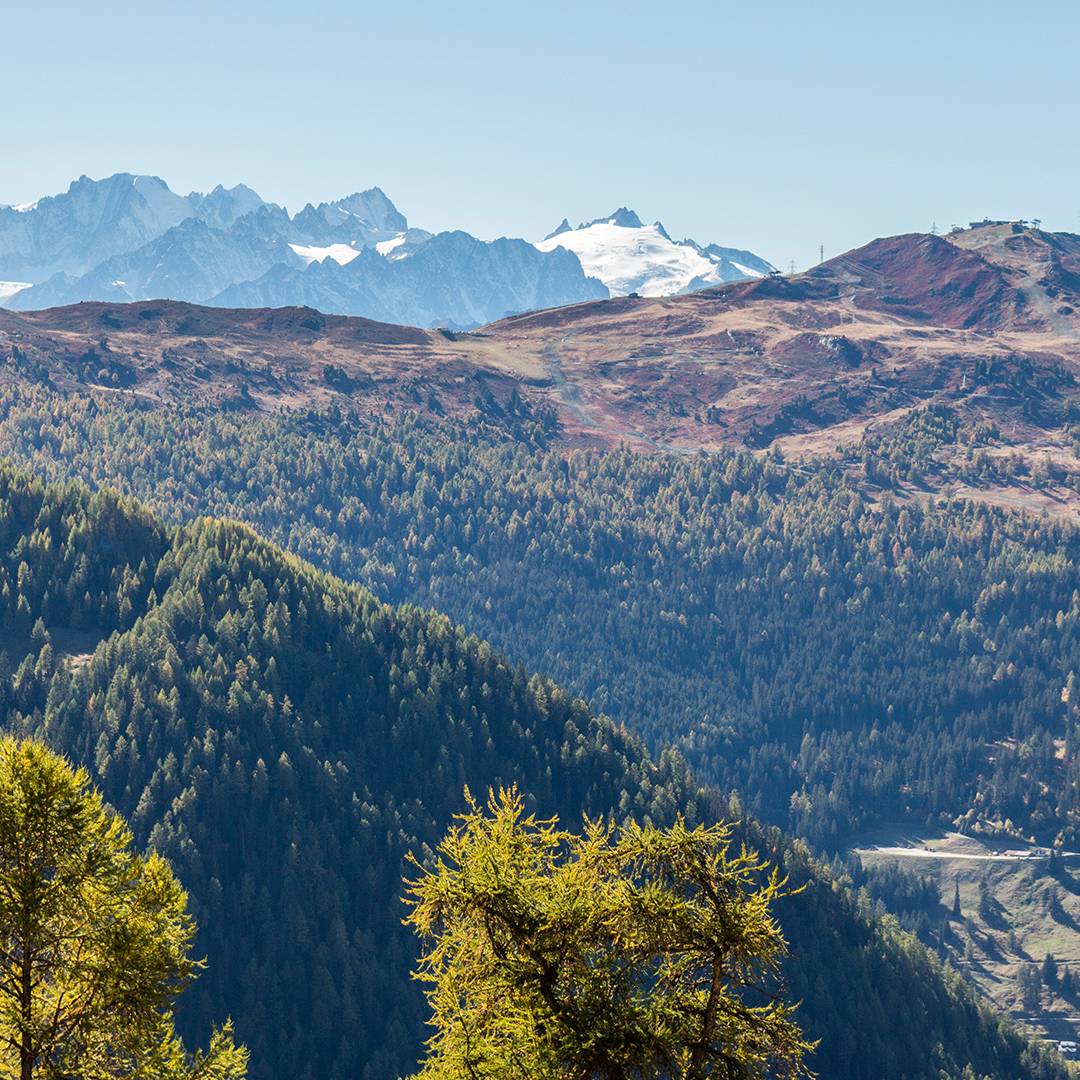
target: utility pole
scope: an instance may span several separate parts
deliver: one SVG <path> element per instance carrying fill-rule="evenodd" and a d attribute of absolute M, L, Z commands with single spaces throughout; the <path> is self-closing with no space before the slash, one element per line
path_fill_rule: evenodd
<path fill-rule="evenodd" d="M 819 264 L 824 262 L 824 247 L 823 242 L 819 247 Z"/>
<path fill-rule="evenodd" d="M 794 260 L 790 260 L 790 273 L 793 277 L 796 271 L 796 264 Z"/>
<path fill-rule="evenodd" d="M 936 220 L 932 222 L 931 231 L 930 229 L 931 235 L 936 236 L 938 235 L 938 229 Z"/>

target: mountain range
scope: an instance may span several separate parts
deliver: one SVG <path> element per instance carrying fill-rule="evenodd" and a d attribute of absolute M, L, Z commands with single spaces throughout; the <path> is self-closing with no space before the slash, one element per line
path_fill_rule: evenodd
<path fill-rule="evenodd" d="M 179 196 L 157 177 L 117 174 L 99 182 L 83 176 L 64 193 L 15 207 L 0 207 L 0 304 L 19 310 L 35 310 L 88 300 L 121 301 L 172 299 L 231 307 L 310 306 L 329 313 L 355 315 L 409 325 L 467 329 L 516 313 L 641 291 L 648 295 L 665 295 L 769 273 L 770 265 L 751 253 L 688 241 L 673 242 L 659 223 L 647 227 L 626 208 L 573 230 L 567 225 L 536 245 L 520 239 L 479 240 L 459 230 L 434 234 L 413 227 L 378 187 L 291 214 L 242 185 Z"/>
<path fill-rule="evenodd" d="M 681 453 L 732 446 L 837 460 L 859 473 L 863 445 L 903 436 L 927 407 L 939 411 L 968 441 L 941 437 L 917 474 L 892 477 L 899 485 L 1072 515 L 1080 508 L 1074 485 L 1073 433 L 1080 416 L 1080 236 L 991 222 L 944 237 L 921 234 L 882 238 L 794 277 L 767 276 L 673 297 L 614 297 L 510 317 L 469 333 L 439 332 L 324 314 L 316 310 L 320 283 L 336 284 L 350 270 L 374 303 L 403 302 L 387 264 L 418 281 L 430 271 L 448 296 L 455 290 L 451 269 L 469 261 L 464 279 L 507 302 L 506 278 L 491 270 L 503 242 L 486 245 L 458 233 L 435 236 L 398 264 L 367 248 L 344 266 L 324 260 L 295 273 L 312 287 L 301 296 L 309 307 L 256 311 L 165 303 L 85 305 L 39 313 L 0 313 L 0 354 L 7 340 L 59 385 L 128 383 L 164 401 L 235 402 L 264 410 L 301 399 L 313 407 L 418 408 L 464 416 L 485 393 L 502 402 L 512 393 L 557 417 L 559 440 L 567 445 L 628 446 Z M 459 309 L 459 324 L 480 320 L 482 305 Z M 289 295 L 285 284 L 267 300 L 283 303 Z M 249 302 L 238 285 L 229 292 L 238 304 Z M 558 246 L 545 257 L 571 259 Z M 537 297 L 544 279 L 529 281 Z"/>

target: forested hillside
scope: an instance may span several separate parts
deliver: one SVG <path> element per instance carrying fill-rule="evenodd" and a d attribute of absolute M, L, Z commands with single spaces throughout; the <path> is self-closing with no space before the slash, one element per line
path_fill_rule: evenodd
<path fill-rule="evenodd" d="M 1080 843 L 1080 771 L 1078 534 L 1067 525 L 959 502 L 935 505 L 866 496 L 829 465 L 811 469 L 731 451 L 684 457 L 546 449 L 545 419 L 524 407 L 489 404 L 469 422 L 424 423 L 405 417 L 391 428 L 345 415 L 184 410 L 23 386 L 7 388 L 0 399 L 0 450 L 45 476 L 121 486 L 175 521 L 205 513 L 236 516 L 322 568 L 363 583 L 388 602 L 416 602 L 445 612 L 529 667 L 555 679 L 646 738 L 653 749 L 676 744 L 701 778 L 738 792 L 752 811 L 830 850 L 871 825 L 894 820 L 1036 837 L 1040 842 Z M 872 475 L 919 468 L 920 448 L 943 421 L 919 413 L 906 442 L 864 443 L 863 468 Z"/>
<path fill-rule="evenodd" d="M 241 525 L 205 518 L 184 526 L 165 526 L 136 504 L 76 487 L 50 487 L 0 468 L 0 618 L 10 660 L 0 684 L 7 729 L 43 737 L 88 766 L 110 802 L 132 820 L 138 839 L 166 854 L 189 889 L 209 966 L 183 1020 L 191 1028 L 231 1011 L 257 1077 L 392 1077 L 413 1066 L 423 1034 L 417 988 L 408 978 L 414 946 L 401 924 L 400 881 L 406 851 L 425 857 L 462 801 L 463 786 L 517 781 L 540 810 L 573 819 L 584 808 L 667 821 L 680 809 L 693 821 L 714 819 L 730 809 L 722 798 L 696 786 L 671 752 L 653 760 L 623 727 L 598 717 L 551 683 L 510 665 L 490 646 L 454 627 L 448 619 L 413 608 L 393 608 L 285 553 Z M 796 846 L 748 822 L 744 833 L 808 889 L 786 901 L 782 916 L 794 952 L 786 973 L 808 1034 L 823 1041 L 813 1064 L 829 1078 L 958 1076 L 1065 1077 L 1064 1067 L 1026 1043 L 913 940 L 874 922 Z"/>

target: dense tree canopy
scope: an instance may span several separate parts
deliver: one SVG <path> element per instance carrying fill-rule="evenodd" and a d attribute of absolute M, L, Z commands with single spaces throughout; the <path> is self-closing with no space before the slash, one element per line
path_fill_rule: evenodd
<path fill-rule="evenodd" d="M 137 505 L 83 489 L 46 486 L 1 466 L 0 619 L 12 665 L 0 681 L 0 707 L 8 731 L 40 734 L 86 767 L 106 799 L 130 820 L 136 842 L 166 856 L 189 891 L 208 971 L 184 997 L 177 1026 L 194 1038 L 216 1017 L 234 1015 L 238 1037 L 251 1048 L 253 1077 L 381 1080 L 412 1072 L 422 1045 L 424 1010 L 420 988 L 408 979 L 416 946 L 401 920 L 400 891 L 408 853 L 427 859 L 461 805 L 461 791 L 517 783 L 539 816 L 607 815 L 665 826 L 681 812 L 690 826 L 742 815 L 737 805 L 694 782 L 676 753 L 650 757 L 632 734 L 440 616 L 411 607 L 393 607 L 282 552 L 244 526 L 206 518 L 182 527 L 163 526 Z M 822 1040 L 811 1067 L 836 1078 L 960 1076 L 967 1065 L 993 1078 L 1060 1078 L 1062 1064 L 1027 1042 L 926 951 L 836 884 L 804 849 L 745 820 L 739 833 L 804 891 L 779 901 L 776 910 L 793 951 L 781 966 L 808 1038 Z M 33 547 L 34 572 L 19 569 Z"/>
<path fill-rule="evenodd" d="M 425 425 L 405 417 L 392 428 L 346 416 L 234 414 L 165 409 L 23 387 L 0 394 L 0 448 L 50 476 L 119 485 L 176 521 L 207 513 L 240 517 L 303 557 L 369 587 L 387 601 L 419 603 L 446 612 L 531 669 L 542 671 L 644 736 L 655 749 L 676 745 L 702 778 L 739 793 L 750 810 L 831 850 L 883 819 L 1001 831 L 1074 846 L 1080 842 L 1080 704 L 1074 684 L 1080 668 L 1080 538 L 1072 527 L 962 503 L 939 505 L 869 499 L 829 466 L 811 470 L 729 451 L 687 457 L 545 450 L 543 426 L 495 405 L 474 422 Z M 914 416 L 906 435 L 865 444 L 867 468 L 878 462 L 887 480 L 906 460 L 914 470 L 942 438 L 960 438 L 954 422 L 938 413 Z"/>

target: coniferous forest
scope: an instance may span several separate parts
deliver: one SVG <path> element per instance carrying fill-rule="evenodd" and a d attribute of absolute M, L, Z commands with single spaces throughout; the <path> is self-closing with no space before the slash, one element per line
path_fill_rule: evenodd
<path fill-rule="evenodd" d="M 696 781 L 675 752 L 651 756 L 634 734 L 439 615 L 413 606 L 391 606 L 285 552 L 243 525 L 205 517 L 188 524 L 168 524 L 136 502 L 74 484 L 48 485 L 6 466 L 0 472 L 0 602 L 7 665 L 2 702 L 10 733 L 41 738 L 86 766 L 108 802 L 131 821 L 136 842 L 165 855 L 188 890 L 207 967 L 180 1014 L 180 1028 L 195 1039 L 214 1021 L 232 1014 L 237 1038 L 250 1049 L 252 1077 L 390 1077 L 414 1070 L 425 1030 L 419 988 L 409 977 L 417 947 L 401 918 L 406 855 L 427 860 L 469 788 L 517 783 L 537 812 L 573 819 L 583 811 L 666 824 L 682 813 L 690 825 L 735 817 L 741 837 L 782 868 L 794 890 L 777 909 L 791 948 L 782 973 L 808 1038 L 822 1041 L 808 1063 L 824 1076 L 1065 1077 L 1061 1061 L 1025 1040 L 930 952 L 836 883 L 804 846 L 745 816 L 736 800 Z"/>
<path fill-rule="evenodd" d="M 363 584 L 387 602 L 417 604 L 444 612 L 530 670 L 540 671 L 641 736 L 654 752 L 677 747 L 700 779 L 737 794 L 751 812 L 830 852 L 880 822 L 902 821 L 1074 846 L 1080 842 L 1080 751 L 1078 537 L 1069 525 L 965 502 L 930 504 L 869 493 L 836 466 L 793 468 L 781 460 L 731 451 L 681 457 L 549 448 L 553 420 L 516 400 L 479 409 L 468 422 L 404 417 L 394 425 L 339 413 L 262 413 L 175 409 L 20 385 L 6 388 L 0 400 L 0 452 L 52 481 L 77 478 L 143 499 L 168 521 L 190 521 L 203 514 L 236 518 L 326 571 Z M 929 423 L 916 413 L 907 433 L 862 449 L 862 470 L 872 476 L 918 458 Z"/>

